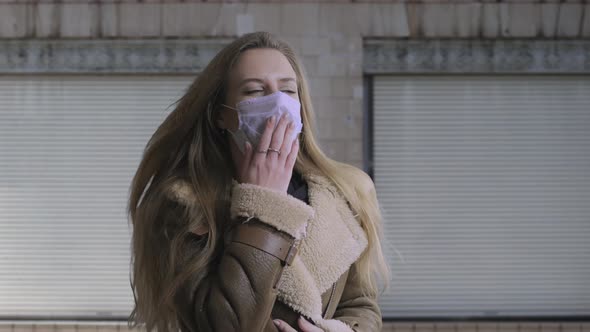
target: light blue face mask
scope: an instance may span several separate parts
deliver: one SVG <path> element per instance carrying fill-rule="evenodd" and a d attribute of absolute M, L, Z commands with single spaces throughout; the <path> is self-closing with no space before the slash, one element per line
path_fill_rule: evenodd
<path fill-rule="evenodd" d="M 278 91 L 269 95 L 249 99 L 239 102 L 235 108 L 223 104 L 221 105 L 237 111 L 239 122 L 238 129 L 234 132 L 228 130 L 239 148 L 243 154 L 245 150 L 245 143 L 249 142 L 255 150 L 264 131 L 267 119 L 274 115 L 277 120 L 282 114 L 287 113 L 295 126 L 295 130 L 293 136 L 288 138 L 291 143 L 302 130 L 301 109 L 301 105 L 297 100 L 285 93 Z M 276 120 L 275 129 L 278 123 Z"/>

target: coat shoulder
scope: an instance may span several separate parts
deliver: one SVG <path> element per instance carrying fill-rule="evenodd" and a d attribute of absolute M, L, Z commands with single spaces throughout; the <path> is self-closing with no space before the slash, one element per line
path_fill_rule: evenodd
<path fill-rule="evenodd" d="M 174 201 L 182 204 L 186 206 L 190 206 L 196 203 L 196 195 L 194 190 L 190 182 L 185 179 L 179 178 L 170 182 L 164 189 L 166 196 L 170 199 Z"/>
<path fill-rule="evenodd" d="M 188 210 L 192 220 L 190 228 L 192 233 L 200 236 L 208 233 L 209 229 L 198 206 L 198 199 L 195 191 L 189 180 L 182 178 L 178 178 L 171 181 L 164 189 L 165 195 L 171 200 L 179 204 Z"/>

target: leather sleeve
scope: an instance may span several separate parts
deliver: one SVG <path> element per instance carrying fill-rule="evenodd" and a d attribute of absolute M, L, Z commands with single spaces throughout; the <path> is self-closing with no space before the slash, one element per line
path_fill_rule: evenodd
<path fill-rule="evenodd" d="M 191 311 L 194 315 L 195 325 L 194 331 L 276 331 L 270 319 L 270 314 L 276 298 L 276 290 L 273 286 L 282 273 L 282 265 L 279 259 L 254 247 L 240 243 L 230 242 L 225 246 L 218 264 L 208 277 L 199 284 L 193 291 L 194 296 Z"/>
<path fill-rule="evenodd" d="M 351 266 L 349 275 L 346 282 L 343 293 L 335 312 L 333 318 L 341 321 L 345 323 L 355 331 L 370 332 L 379 332 L 382 328 L 382 317 L 376 296 L 368 295 L 363 295 L 359 281 L 357 267 L 356 263 Z"/>
<path fill-rule="evenodd" d="M 211 331 L 278 331 L 271 320 L 271 312 L 277 296 L 276 284 L 283 270 L 283 262 L 275 256 L 255 246 L 233 241 L 231 231 L 225 237 L 219 256 L 207 277 L 197 284 L 190 283 L 184 287 L 186 293 L 179 296 L 180 320 L 185 330 L 198 332 Z M 301 238 L 304 229 L 313 212 L 311 207 L 292 196 L 257 186 L 234 183 L 232 192 L 231 213 L 232 219 L 249 223 L 250 230 L 257 229 L 267 237 L 281 237 L 273 240 L 287 239 L 295 244 L 295 238 Z"/>

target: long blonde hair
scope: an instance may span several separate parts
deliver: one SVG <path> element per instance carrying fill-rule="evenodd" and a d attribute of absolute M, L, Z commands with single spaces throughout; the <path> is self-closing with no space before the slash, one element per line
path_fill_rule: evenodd
<path fill-rule="evenodd" d="M 175 108 L 158 128 L 148 142 L 140 164 L 131 184 L 128 211 L 133 228 L 132 253 L 132 287 L 135 299 L 135 307 L 129 319 L 131 325 L 145 325 L 148 331 L 155 329 L 161 332 L 178 329 L 174 298 L 183 283 L 189 280 L 199 283 L 209 273 L 211 264 L 219 253 L 224 222 L 228 218 L 232 173 L 228 139 L 215 127 L 216 111 L 224 101 L 228 73 L 242 52 L 255 48 L 269 48 L 278 50 L 288 59 L 296 74 L 302 112 L 303 132 L 295 169 L 312 169 L 331 179 L 347 200 L 367 234 L 369 245 L 357 263 L 363 291 L 367 294 L 377 294 L 380 280 L 385 286 L 389 279 L 389 272 L 382 253 L 380 241 L 381 215 L 374 191 L 366 174 L 358 169 L 328 158 L 320 149 L 314 137 L 315 119 L 305 73 L 293 50 L 288 44 L 265 32 L 255 32 L 240 37 L 222 49 L 192 83 L 184 95 L 175 103 Z M 193 187 L 202 220 L 192 220 L 186 212 L 178 216 L 176 225 L 163 225 L 162 212 L 174 207 L 163 190 L 179 177 L 187 179 Z M 205 223 L 209 229 L 206 245 L 197 252 L 191 252 L 186 243 L 192 227 L 199 223 Z"/>

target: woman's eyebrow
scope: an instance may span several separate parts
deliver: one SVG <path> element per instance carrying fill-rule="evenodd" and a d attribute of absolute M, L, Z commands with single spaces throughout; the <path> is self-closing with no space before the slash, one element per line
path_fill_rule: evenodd
<path fill-rule="evenodd" d="M 240 82 L 239 86 L 241 86 L 249 82 L 254 82 L 263 84 L 264 82 L 264 80 L 257 78 L 246 78 Z M 278 80 L 281 82 L 296 82 L 296 79 L 291 77 L 285 77 Z"/>
<path fill-rule="evenodd" d="M 296 79 L 291 77 L 285 77 L 287 78 L 282 78 L 278 81 L 284 82 L 288 82 L 293 81 L 291 82 L 296 82 Z"/>
<path fill-rule="evenodd" d="M 240 86 L 241 86 L 249 82 L 265 83 L 264 82 L 264 81 L 260 79 L 256 78 L 248 78 L 243 80 L 242 80 L 239 85 Z"/>

